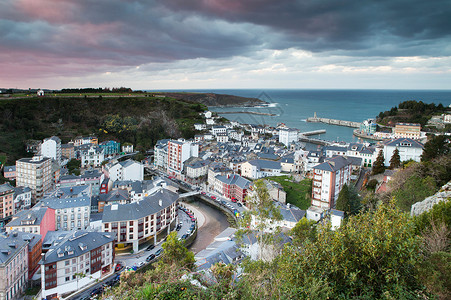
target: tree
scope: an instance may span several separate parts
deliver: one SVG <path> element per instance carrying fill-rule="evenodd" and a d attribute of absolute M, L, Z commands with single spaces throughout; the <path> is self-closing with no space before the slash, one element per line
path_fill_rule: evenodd
<path fill-rule="evenodd" d="M 316 236 L 316 225 L 315 227 L 316 222 L 312 220 L 308 220 L 307 218 L 302 218 L 301 220 L 297 222 L 295 226 L 291 229 L 291 234 L 293 238 L 293 243 L 296 243 L 301 244 L 307 239 L 311 240 L 309 241 L 314 241 Z"/>
<path fill-rule="evenodd" d="M 246 201 L 251 211 L 246 212 L 240 222 L 240 230 L 237 232 L 238 238 L 244 234 L 255 234 L 259 246 L 258 259 L 268 261 L 272 260 L 276 254 L 277 250 L 275 246 L 278 240 L 278 236 L 281 231 L 277 221 L 282 220 L 282 216 L 279 210 L 275 205 L 269 194 L 265 184 L 263 180 L 258 180 L 254 182 L 254 192 L 252 197 L 247 197 Z"/>
<path fill-rule="evenodd" d="M 373 165 L 373 167 L 372 171 L 373 175 L 379 174 L 384 172 L 385 168 L 385 166 L 384 161 L 385 163 L 384 155 L 382 150 L 380 150 L 376 159 Z"/>
<path fill-rule="evenodd" d="M 392 191 L 391 195 L 395 198 L 397 204 L 400 209 L 409 213 L 412 205 L 417 202 L 421 201 L 435 193 L 437 189 L 435 183 L 434 179 L 431 177 L 422 178 L 415 174 L 409 177 L 399 189 Z"/>
<path fill-rule="evenodd" d="M 357 214 L 360 209 L 361 205 L 360 197 L 358 195 L 352 188 L 348 188 L 347 184 L 345 184 L 339 193 L 335 206 L 337 210 L 341 210 L 343 211 L 348 215 L 352 215 Z"/>
<path fill-rule="evenodd" d="M 392 156 L 390 160 L 390 164 L 389 169 L 394 169 L 400 167 L 401 164 L 399 152 L 399 151 L 397 147 L 394 151 Z"/>
<path fill-rule="evenodd" d="M 162 245 L 163 250 L 164 249 L 162 257 L 161 262 L 166 265 L 171 265 L 177 268 L 185 268 L 189 270 L 193 270 L 194 266 L 195 259 L 194 258 L 194 254 L 190 251 L 183 245 L 182 241 L 177 238 L 177 232 L 174 231 L 169 234 L 166 240 Z"/>
<path fill-rule="evenodd" d="M 449 144 L 449 137 L 444 135 L 440 135 L 436 136 L 434 135 L 425 143 L 422 155 L 421 156 L 421 160 L 422 162 L 429 161 L 440 156 L 449 154 L 450 153 Z"/>

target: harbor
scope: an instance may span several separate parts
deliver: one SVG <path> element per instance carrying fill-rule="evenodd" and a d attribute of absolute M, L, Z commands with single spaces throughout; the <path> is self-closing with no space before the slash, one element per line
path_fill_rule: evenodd
<path fill-rule="evenodd" d="M 333 119 L 325 118 L 321 118 L 317 117 L 316 112 L 314 113 L 314 117 L 307 118 L 306 122 L 323 123 L 333 125 L 349 127 L 355 128 L 359 128 L 361 124 L 360 122 L 356 122 L 343 120 Z"/>

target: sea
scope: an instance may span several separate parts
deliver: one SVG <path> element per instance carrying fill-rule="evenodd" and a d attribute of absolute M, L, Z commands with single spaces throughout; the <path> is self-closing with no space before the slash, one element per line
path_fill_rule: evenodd
<path fill-rule="evenodd" d="M 409 100 L 423 101 L 425 103 L 441 103 L 445 106 L 451 105 L 451 90 L 319 90 L 297 89 L 202 89 L 198 90 L 172 90 L 170 91 L 203 92 L 259 98 L 270 105 L 259 107 L 213 107 L 209 109 L 221 115 L 221 112 L 250 112 L 248 111 L 276 114 L 272 116 L 248 114 L 244 113 L 230 114 L 223 114 L 224 117 L 232 121 L 249 124 L 264 124 L 272 126 L 283 123 L 290 127 L 296 128 L 303 132 L 325 129 L 326 133 L 312 137 L 330 141 L 356 142 L 360 140 L 353 135 L 353 128 L 319 123 L 306 122 L 307 118 L 313 117 L 315 113 L 319 117 L 361 122 L 370 118 L 376 118 L 379 113 L 388 110 L 396 106 L 401 102 Z"/>

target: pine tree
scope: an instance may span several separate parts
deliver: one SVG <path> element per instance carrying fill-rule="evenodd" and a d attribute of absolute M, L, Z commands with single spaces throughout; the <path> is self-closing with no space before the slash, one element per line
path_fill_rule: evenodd
<path fill-rule="evenodd" d="M 449 137 L 448 137 L 444 135 L 439 135 L 437 136 L 433 136 L 425 143 L 422 155 L 421 156 L 421 160 L 422 162 L 429 161 L 440 156 L 449 154 L 450 152 L 450 148 L 448 144 L 449 142 Z"/>
<path fill-rule="evenodd" d="M 378 155 L 373 165 L 373 169 L 372 171 L 373 175 L 379 174 L 384 172 L 385 171 L 385 167 L 384 163 L 385 159 L 384 158 L 383 152 L 384 151 L 380 150 Z"/>
<path fill-rule="evenodd" d="M 390 164 L 389 169 L 393 169 L 398 168 L 401 164 L 399 152 L 398 148 L 397 147 L 394 151 L 392 156 L 390 160 Z"/>

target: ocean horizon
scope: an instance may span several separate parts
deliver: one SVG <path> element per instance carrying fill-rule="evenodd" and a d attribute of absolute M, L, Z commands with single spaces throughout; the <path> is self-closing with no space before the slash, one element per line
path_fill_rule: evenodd
<path fill-rule="evenodd" d="M 325 129 L 327 133 L 314 137 L 331 141 L 356 142 L 360 140 L 352 134 L 353 128 L 317 123 L 306 122 L 306 118 L 313 117 L 315 113 L 320 117 L 360 122 L 370 118 L 376 118 L 380 112 L 388 110 L 402 102 L 410 100 L 422 101 L 426 103 L 441 103 L 445 106 L 451 105 L 451 90 L 403 90 L 349 89 L 229 89 L 175 89 L 173 90 L 157 90 L 160 91 L 195 92 L 225 94 L 247 97 L 258 98 L 269 103 L 269 106 L 255 107 L 210 107 L 211 110 L 218 113 L 225 112 L 244 112 L 251 111 L 275 114 L 275 116 L 258 115 L 238 113 L 234 114 L 223 114 L 224 118 L 242 123 L 255 124 L 263 124 L 275 126 L 279 123 L 284 123 L 290 127 L 297 128 L 303 132 L 321 129 Z"/>

